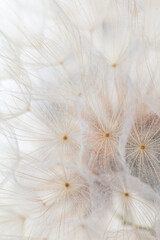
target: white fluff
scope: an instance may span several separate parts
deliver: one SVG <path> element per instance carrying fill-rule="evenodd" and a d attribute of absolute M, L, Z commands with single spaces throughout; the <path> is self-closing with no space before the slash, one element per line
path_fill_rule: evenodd
<path fill-rule="evenodd" d="M 0 17 L 0 171 L 0 240 L 148 240 L 158 240 L 160 236 L 159 232 L 160 182 L 160 53 L 160 4 L 157 0 L 29 0 L 7 0 L 1 2 Z"/>

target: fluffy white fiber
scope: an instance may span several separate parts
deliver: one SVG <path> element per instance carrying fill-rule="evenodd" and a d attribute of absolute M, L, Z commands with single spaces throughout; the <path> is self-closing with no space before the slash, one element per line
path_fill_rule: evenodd
<path fill-rule="evenodd" d="M 0 240 L 160 240 L 160 83 L 160 0 L 6 0 L 0 2 Z"/>

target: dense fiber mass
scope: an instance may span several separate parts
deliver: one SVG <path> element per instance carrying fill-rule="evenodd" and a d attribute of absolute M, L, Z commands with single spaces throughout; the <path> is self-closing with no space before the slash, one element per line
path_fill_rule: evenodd
<path fill-rule="evenodd" d="M 0 2 L 0 181 L 0 240 L 160 240 L 160 86 L 160 0 L 154 0 L 5 0 Z"/>

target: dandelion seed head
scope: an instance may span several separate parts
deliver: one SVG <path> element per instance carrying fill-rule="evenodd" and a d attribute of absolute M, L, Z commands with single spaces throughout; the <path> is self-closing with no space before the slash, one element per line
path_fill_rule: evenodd
<path fill-rule="evenodd" d="M 34 0 L 23 1 L 15 0 L 10 4 L 10 0 L 6 0 L 1 4 L 0 15 L 1 26 L 0 33 L 0 181 L 0 239 L 80 240 L 152 240 L 159 239 L 159 219 L 160 167 L 160 113 L 159 109 L 160 61 L 160 5 L 159 0 L 120 0 L 116 1 L 102 0 L 58 0 L 52 1 Z"/>

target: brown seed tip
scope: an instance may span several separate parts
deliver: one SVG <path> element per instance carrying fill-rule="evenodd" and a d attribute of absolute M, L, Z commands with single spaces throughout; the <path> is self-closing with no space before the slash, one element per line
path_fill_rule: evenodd
<path fill-rule="evenodd" d="M 143 150 L 146 148 L 145 145 L 140 145 L 140 149 Z"/>
<path fill-rule="evenodd" d="M 127 197 L 130 195 L 126 192 L 125 194 L 124 192 L 124 196 Z"/>
<path fill-rule="evenodd" d="M 69 183 L 65 183 L 65 187 L 67 188 L 71 185 Z"/>
<path fill-rule="evenodd" d="M 62 138 L 63 140 L 67 140 L 68 138 L 65 134 Z"/>
<path fill-rule="evenodd" d="M 103 135 L 107 138 L 110 137 L 110 134 L 108 132 Z"/>
<path fill-rule="evenodd" d="M 112 66 L 113 67 L 115 68 L 117 65 L 116 63 L 113 63 Z"/>

